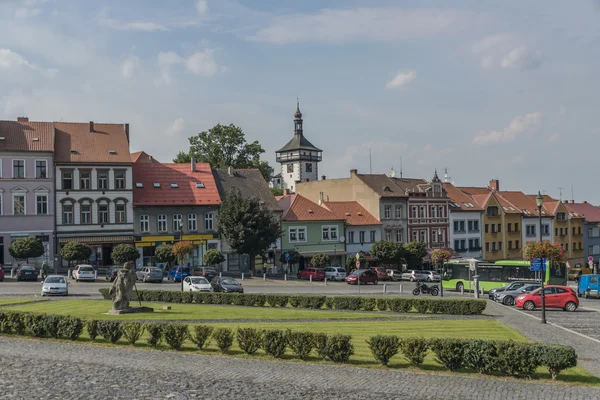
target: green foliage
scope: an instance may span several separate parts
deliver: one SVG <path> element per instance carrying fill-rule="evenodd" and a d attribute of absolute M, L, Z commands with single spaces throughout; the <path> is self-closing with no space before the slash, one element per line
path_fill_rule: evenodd
<path fill-rule="evenodd" d="M 43 337 L 47 335 L 45 320 L 45 316 L 41 314 L 26 314 L 24 319 L 25 331 L 28 335 L 39 337 Z"/>
<path fill-rule="evenodd" d="M 145 330 L 144 325 L 138 322 L 125 322 L 122 326 L 123 335 L 129 344 L 133 345 L 140 339 L 143 334 Z"/>
<path fill-rule="evenodd" d="M 155 251 L 155 255 L 154 258 L 157 262 L 164 263 L 172 263 L 176 261 L 176 257 L 172 250 L 172 246 L 170 245 L 165 244 L 158 246 Z"/>
<path fill-rule="evenodd" d="M 540 364 L 540 355 L 536 348 L 530 344 L 510 341 L 499 341 L 496 343 L 497 359 L 497 365 L 496 369 L 502 374 L 508 376 L 523 377 L 530 378 Z"/>
<path fill-rule="evenodd" d="M 464 349 L 465 341 L 461 339 L 431 339 L 429 345 L 430 349 L 436 354 L 436 361 L 443 365 L 452 372 L 457 371 L 464 365 Z"/>
<path fill-rule="evenodd" d="M 254 354 L 257 350 L 261 348 L 263 341 L 263 333 L 261 330 L 254 328 L 238 328 L 236 334 L 236 338 L 239 346 L 241 350 L 250 355 Z"/>
<path fill-rule="evenodd" d="M 557 379 L 561 371 L 565 369 L 577 366 L 577 355 L 574 349 L 569 346 L 553 345 L 543 346 L 540 356 L 540 361 L 541 365 L 547 367 L 553 380 Z"/>
<path fill-rule="evenodd" d="M 317 354 L 321 359 L 326 360 L 327 356 L 328 347 L 327 346 L 329 337 L 324 333 L 313 333 L 313 348 L 316 350 Z"/>
<path fill-rule="evenodd" d="M 335 334 L 327 338 L 327 342 L 326 349 L 327 358 L 334 362 L 339 363 L 345 363 L 349 360 L 350 356 L 354 354 L 354 347 L 351 341 L 351 336 L 342 334 Z"/>
<path fill-rule="evenodd" d="M 88 260 L 91 255 L 92 251 L 90 247 L 83 243 L 82 243 L 72 241 L 67 243 L 61 247 L 60 252 L 61 257 L 69 262 L 69 263 L 74 262 Z"/>
<path fill-rule="evenodd" d="M 204 264 L 213 265 L 221 264 L 225 261 L 225 257 L 222 253 L 215 249 L 210 249 L 205 252 L 203 256 L 203 260 Z"/>
<path fill-rule="evenodd" d="M 361 299 L 363 300 L 361 302 L 362 306 L 362 310 L 367 311 L 372 311 L 376 308 L 377 304 L 377 298 L 366 297 Z"/>
<path fill-rule="evenodd" d="M 61 320 L 65 317 L 62 316 L 54 315 L 43 315 L 44 322 L 46 334 L 53 338 L 57 339 L 61 336 L 60 325 Z"/>
<path fill-rule="evenodd" d="M 99 334 L 99 323 L 100 321 L 93 319 L 88 319 L 85 324 L 88 335 L 94 341 Z"/>
<path fill-rule="evenodd" d="M 431 300 L 421 299 L 412 299 L 412 305 L 418 313 L 423 314 L 427 313 L 430 303 L 431 305 Z"/>
<path fill-rule="evenodd" d="M 427 254 L 427 248 L 424 242 L 410 242 L 404 246 L 404 257 L 409 269 L 421 267 L 423 259 Z"/>
<path fill-rule="evenodd" d="M 406 337 L 400 338 L 399 347 L 402 354 L 411 364 L 416 365 L 422 364 L 426 355 L 428 348 L 428 343 L 427 339 L 420 337 Z"/>
<path fill-rule="evenodd" d="M 222 353 L 227 353 L 232 345 L 233 343 L 233 331 L 229 328 L 218 328 L 213 331 L 212 336 Z"/>
<path fill-rule="evenodd" d="M 163 330 L 165 324 L 161 323 L 145 323 L 145 328 L 149 335 L 147 339 L 147 343 L 154 348 L 158 347 L 162 341 L 163 337 Z"/>
<path fill-rule="evenodd" d="M 179 350 L 188 336 L 188 324 L 166 323 L 163 328 L 163 332 L 164 338 L 168 345 L 174 349 Z"/>
<path fill-rule="evenodd" d="M 212 326 L 204 325 L 194 325 L 191 332 L 189 336 L 190 340 L 195 344 L 196 344 L 199 349 L 204 349 L 208 346 L 210 342 L 210 338 L 212 334 L 214 329 Z"/>
<path fill-rule="evenodd" d="M 390 308 L 390 298 L 380 297 L 376 299 L 377 309 L 380 311 L 388 311 Z"/>
<path fill-rule="evenodd" d="M 307 358 L 312 350 L 314 343 L 314 334 L 311 332 L 293 332 L 289 330 L 286 332 L 287 337 L 287 341 L 288 345 L 297 357 L 303 360 Z"/>
<path fill-rule="evenodd" d="M 356 254 L 352 254 L 347 257 L 346 262 L 345 264 L 347 269 L 351 270 L 356 268 Z M 367 259 L 364 252 L 360 252 L 359 255 L 359 259 L 361 267 L 361 268 L 366 266 L 367 264 Z"/>
<path fill-rule="evenodd" d="M 399 263 L 404 253 L 402 244 L 396 242 L 381 240 L 381 241 L 374 243 L 371 248 L 370 253 L 374 259 L 375 258 L 378 261 L 385 264 L 395 264 Z"/>
<path fill-rule="evenodd" d="M 387 366 L 391 358 L 398 353 L 400 344 L 400 339 L 396 336 L 392 336 L 378 335 L 372 337 L 366 341 L 375 359 L 383 365 Z"/>
<path fill-rule="evenodd" d="M 330 264 L 330 256 L 325 253 L 317 253 L 316 255 L 315 253 L 311 259 L 311 264 L 316 267 L 322 267 L 326 266 Z"/>
<path fill-rule="evenodd" d="M 188 153 L 181 151 L 179 151 L 176 155 L 176 156 L 173 160 L 174 163 L 191 163 L 191 159 L 192 157 L 188 151 Z"/>
<path fill-rule="evenodd" d="M 271 192 L 272 192 L 273 196 L 282 196 L 283 194 L 283 189 L 277 188 L 270 188 Z"/>
<path fill-rule="evenodd" d="M 300 253 L 294 250 L 286 252 L 288 253 L 290 257 L 289 262 L 290 266 L 298 263 L 300 259 Z M 280 262 L 283 263 L 288 263 L 288 262 L 285 257 L 286 253 L 282 253 L 280 257 Z"/>
<path fill-rule="evenodd" d="M 28 237 L 14 240 L 9 246 L 8 250 L 10 255 L 15 259 L 20 260 L 25 260 L 29 258 L 35 258 L 39 257 L 43 255 L 45 251 L 44 247 L 41 241 L 37 238 L 32 238 Z"/>
<path fill-rule="evenodd" d="M 334 303 L 335 301 L 333 297 L 327 297 L 324 304 L 326 308 L 331 310 L 332 309 L 334 308 Z"/>
<path fill-rule="evenodd" d="M 299 308 L 321 309 L 326 300 L 326 296 L 318 296 L 314 295 L 316 296 L 299 296 L 300 298 Z"/>
<path fill-rule="evenodd" d="M 498 355 L 495 341 L 483 340 L 468 340 L 464 346 L 464 365 L 473 369 L 482 374 L 488 375 L 494 372 L 496 368 Z"/>
<path fill-rule="evenodd" d="M 263 349 L 266 353 L 276 358 L 281 358 L 285 352 L 287 345 L 287 336 L 285 331 L 279 330 L 268 330 L 264 332 Z"/>
<path fill-rule="evenodd" d="M 98 322 L 98 332 L 100 336 L 114 344 L 122 337 L 123 332 L 121 328 L 121 321 L 114 321 L 102 320 Z"/>
<path fill-rule="evenodd" d="M 140 257 L 140 253 L 134 246 L 126 244 L 121 244 L 115 247 L 114 246 L 111 256 L 113 260 L 116 264 L 122 264 L 128 262 L 132 262 L 136 260 Z"/>
<path fill-rule="evenodd" d="M 77 340 L 81 334 L 83 330 L 84 326 L 84 321 L 80 318 L 69 316 L 63 316 L 60 321 L 58 326 L 59 328 L 60 336 L 65 337 L 71 340 Z"/>
<path fill-rule="evenodd" d="M 294 308 L 298 308 L 302 302 L 302 296 L 296 295 L 294 296 L 290 296 L 289 298 L 289 302 L 290 306 Z"/>
<path fill-rule="evenodd" d="M 411 299 L 399 298 L 393 298 L 389 299 L 389 304 L 390 310 L 394 312 L 405 313 L 409 312 L 412 309 L 413 305 L 413 300 Z"/>
<path fill-rule="evenodd" d="M 269 294 L 271 295 L 266 295 L 266 300 L 269 306 L 271 307 L 275 307 L 277 306 L 282 307 L 286 307 L 289 301 L 289 297 L 288 295 L 276 294 Z"/>

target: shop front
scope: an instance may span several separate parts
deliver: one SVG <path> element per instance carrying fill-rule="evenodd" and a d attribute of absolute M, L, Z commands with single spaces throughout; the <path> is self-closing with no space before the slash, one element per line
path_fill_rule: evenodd
<path fill-rule="evenodd" d="M 193 267 L 203 265 L 203 256 L 206 251 L 210 249 L 215 249 L 220 251 L 219 234 L 209 234 L 165 235 L 159 236 L 155 235 L 141 236 L 135 236 L 135 245 L 138 249 L 140 253 L 140 257 L 135 264 L 139 267 L 144 266 L 151 266 L 156 265 L 155 254 L 156 248 L 162 245 L 171 245 L 180 241 L 190 241 L 194 246 L 193 253 L 185 260 Z"/>
<path fill-rule="evenodd" d="M 91 236 L 81 237 L 77 236 L 67 237 L 58 237 L 59 255 L 61 247 L 70 242 L 77 242 L 86 244 L 92 249 L 92 253 L 89 259 L 90 264 L 96 267 L 104 267 L 114 265 L 112 258 L 112 251 L 117 245 L 124 244 L 133 244 L 134 240 L 134 237 L 129 235 L 117 235 L 113 236 Z M 68 267 L 68 262 L 61 259 L 61 265 L 64 267 Z"/>

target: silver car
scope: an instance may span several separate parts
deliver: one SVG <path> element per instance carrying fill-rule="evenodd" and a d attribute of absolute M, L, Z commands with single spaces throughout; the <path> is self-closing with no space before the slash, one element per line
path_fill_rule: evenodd
<path fill-rule="evenodd" d="M 529 293 L 541 287 L 541 283 L 535 283 L 533 284 L 526 285 L 514 290 L 497 293 L 495 297 L 495 301 L 500 302 L 505 305 L 509 306 L 513 306 L 515 303 L 515 298 L 520 295 L 524 294 Z"/>
<path fill-rule="evenodd" d="M 41 296 L 52 295 L 68 295 L 68 283 L 64 276 L 58 275 L 49 275 L 42 283 L 42 287 Z"/>
<path fill-rule="evenodd" d="M 345 269 L 341 267 L 325 267 L 324 271 L 328 280 L 335 281 L 343 281 L 347 278 L 346 277 L 347 274 Z"/>
<path fill-rule="evenodd" d="M 407 270 L 402 273 L 402 280 L 407 280 L 412 282 L 422 280 L 420 281 L 424 281 L 428 279 L 428 275 L 426 271 L 416 270 Z"/>
<path fill-rule="evenodd" d="M 391 269 L 387 269 L 386 272 L 390 280 L 402 281 L 402 271 L 398 270 Z"/>
<path fill-rule="evenodd" d="M 136 272 L 136 276 L 137 280 L 140 280 L 144 282 L 157 282 L 159 283 L 163 281 L 163 273 L 162 269 L 155 267 L 144 267 L 137 271 Z"/>

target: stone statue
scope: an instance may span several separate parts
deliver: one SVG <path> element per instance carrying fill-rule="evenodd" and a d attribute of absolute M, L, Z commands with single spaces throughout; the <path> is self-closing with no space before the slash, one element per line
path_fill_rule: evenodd
<path fill-rule="evenodd" d="M 109 292 L 109 293 L 113 298 L 113 311 L 122 311 L 130 308 L 130 302 L 136 280 L 136 274 L 134 265 L 131 263 L 125 263 L 121 269 L 119 269 L 117 276 Z"/>

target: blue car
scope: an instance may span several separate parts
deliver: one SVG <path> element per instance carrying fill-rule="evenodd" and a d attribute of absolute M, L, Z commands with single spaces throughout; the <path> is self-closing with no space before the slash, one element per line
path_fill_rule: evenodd
<path fill-rule="evenodd" d="M 172 280 L 175 282 L 181 282 L 182 279 L 181 274 L 181 267 L 177 266 L 174 267 L 174 268 L 169 271 L 168 276 L 167 275 L 168 280 Z M 183 279 L 184 279 L 189 276 L 191 276 L 191 272 L 190 267 L 185 266 L 187 267 L 183 267 Z"/>
<path fill-rule="evenodd" d="M 588 274 L 584 275 L 581 275 L 579 280 L 578 285 L 577 293 L 579 297 L 586 297 L 584 298 L 593 297 L 600 297 L 600 275 L 596 274 Z"/>

